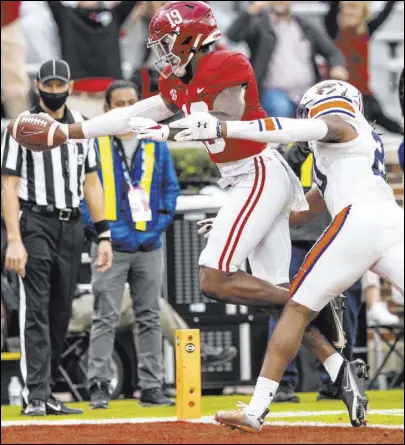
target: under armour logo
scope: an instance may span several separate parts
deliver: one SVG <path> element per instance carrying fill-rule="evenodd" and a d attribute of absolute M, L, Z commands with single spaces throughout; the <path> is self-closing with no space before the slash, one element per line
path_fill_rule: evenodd
<path fill-rule="evenodd" d="M 172 89 L 170 93 L 171 97 L 173 101 L 176 101 L 178 97 L 177 92 L 175 89 Z"/>
<path fill-rule="evenodd" d="M 206 129 L 208 128 L 208 124 L 206 123 L 198 122 L 198 128 L 202 128 Z"/>

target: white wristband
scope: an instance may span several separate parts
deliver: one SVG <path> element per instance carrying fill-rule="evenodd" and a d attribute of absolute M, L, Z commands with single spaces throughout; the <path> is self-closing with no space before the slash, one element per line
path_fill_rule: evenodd
<path fill-rule="evenodd" d="M 111 238 L 111 231 L 109 230 L 110 231 L 106 231 L 102 233 L 99 235 L 98 236 L 99 240 L 101 238 Z"/>

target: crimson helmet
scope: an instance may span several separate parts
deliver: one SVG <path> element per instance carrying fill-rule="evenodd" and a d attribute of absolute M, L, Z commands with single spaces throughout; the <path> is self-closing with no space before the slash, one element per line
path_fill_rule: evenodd
<path fill-rule="evenodd" d="M 168 78 L 172 73 L 179 77 L 183 77 L 186 73 L 186 69 L 196 53 L 203 47 L 216 41 L 222 36 L 211 8 L 206 2 L 200 1 L 171 1 L 156 12 L 151 21 L 148 43 L 147 47 L 153 49 L 157 57 L 156 67 L 163 77 Z"/>

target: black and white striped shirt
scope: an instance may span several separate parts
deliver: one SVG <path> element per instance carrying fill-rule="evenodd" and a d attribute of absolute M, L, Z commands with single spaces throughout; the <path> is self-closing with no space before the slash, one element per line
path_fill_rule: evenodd
<path fill-rule="evenodd" d="M 98 170 L 98 160 L 93 140 L 71 141 L 50 151 L 44 152 L 34 152 L 20 145 L 6 132 L 3 138 L 1 150 L 1 174 L 21 177 L 21 183 L 18 197 L 23 201 L 41 206 L 52 205 L 58 209 L 74 209 L 80 207 L 84 194 L 84 185 L 85 175 Z M 83 121 L 83 116 L 79 112 L 67 109 L 61 123 L 73 123 Z M 38 113 L 43 112 L 39 105 L 30 113 Z"/>

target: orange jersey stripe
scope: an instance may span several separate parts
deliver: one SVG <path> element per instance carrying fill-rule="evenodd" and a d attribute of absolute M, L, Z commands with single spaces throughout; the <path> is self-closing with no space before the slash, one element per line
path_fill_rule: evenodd
<path fill-rule="evenodd" d="M 353 106 L 349 103 L 345 101 L 339 100 L 335 100 L 337 101 L 331 101 L 320 105 L 313 108 L 310 112 L 310 117 L 313 118 L 315 117 L 322 112 L 333 109 L 343 109 L 353 114 L 355 114 L 355 110 Z"/>
<path fill-rule="evenodd" d="M 290 297 L 293 297 L 304 281 L 308 274 L 327 248 L 331 244 L 342 228 L 352 207 L 347 207 L 338 215 L 325 233 L 306 257 L 305 261 L 296 277 L 293 280 L 290 290 Z"/>
<path fill-rule="evenodd" d="M 274 131 L 276 130 L 276 126 L 274 120 L 275 119 L 269 118 L 265 119 L 264 119 L 266 131 Z"/>

